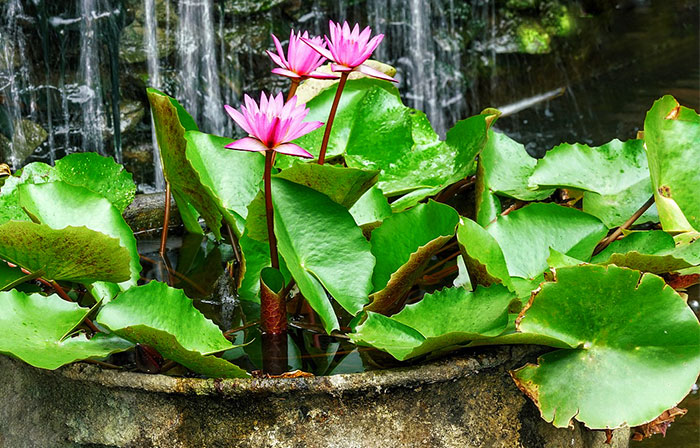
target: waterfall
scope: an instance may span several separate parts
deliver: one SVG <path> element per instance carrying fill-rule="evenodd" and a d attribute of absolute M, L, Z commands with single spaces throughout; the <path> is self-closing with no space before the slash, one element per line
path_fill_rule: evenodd
<path fill-rule="evenodd" d="M 99 41 L 97 22 L 99 18 L 97 7 L 97 0 L 80 0 L 81 21 L 80 58 L 80 77 L 82 82 L 81 91 L 82 112 L 83 126 L 81 131 L 83 136 L 82 151 L 93 151 L 106 156 L 103 140 L 103 131 L 105 127 L 105 113 L 102 94 L 102 86 L 100 74 Z M 118 121 L 114 126 L 119 126 Z"/>
<path fill-rule="evenodd" d="M 2 101 L 0 101 L 0 126 L 5 127 L 6 135 L 4 137 L 10 141 L 10 154 L 5 154 L 6 162 L 14 169 L 18 169 L 27 154 L 21 154 L 20 147 L 25 140 L 24 130 L 21 121 L 23 117 L 23 108 L 29 106 L 29 112 L 33 117 L 36 113 L 36 101 L 30 77 L 31 67 L 27 59 L 21 56 L 26 54 L 26 42 L 24 33 L 20 25 L 17 21 L 24 13 L 21 0 L 9 0 L 5 6 L 3 13 L 3 23 L 0 27 L 0 67 L 0 97 L 7 105 L 7 110 L 2 108 Z"/>
<path fill-rule="evenodd" d="M 162 88 L 158 51 L 156 37 L 157 26 L 154 0 L 144 0 L 144 13 L 145 19 L 144 42 L 144 47 L 146 51 L 149 77 L 149 85 L 158 89 Z M 153 155 L 155 186 L 155 191 L 163 191 L 165 188 L 165 181 L 162 170 L 162 166 L 160 158 L 160 150 L 157 141 L 153 119 L 151 115 L 151 130 Z"/>
<path fill-rule="evenodd" d="M 212 0 L 179 0 L 178 57 L 179 88 L 177 97 L 204 131 L 216 134 L 224 134 L 226 119 L 221 98 L 221 93 L 217 67 Z"/>

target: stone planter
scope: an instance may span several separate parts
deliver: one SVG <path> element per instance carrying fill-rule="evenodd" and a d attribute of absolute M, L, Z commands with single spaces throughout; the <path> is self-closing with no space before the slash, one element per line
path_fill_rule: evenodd
<path fill-rule="evenodd" d="M 541 419 L 537 409 L 515 386 L 506 370 L 532 360 L 538 349 L 530 347 L 498 347 L 476 349 L 450 358 L 406 368 L 322 377 L 278 379 L 225 380 L 181 378 L 106 370 L 90 364 L 76 364 L 54 371 L 36 369 L 8 357 L 0 356 L 0 444 L 2 448 L 69 447 L 358 447 L 560 448 L 628 447 L 629 430 L 616 430 L 613 445 L 603 445 L 605 433 L 588 431 L 578 424 L 571 429 L 556 429 Z"/>

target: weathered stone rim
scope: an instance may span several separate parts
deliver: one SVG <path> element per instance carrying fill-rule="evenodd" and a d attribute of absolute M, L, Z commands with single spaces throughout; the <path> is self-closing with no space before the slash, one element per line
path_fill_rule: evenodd
<path fill-rule="evenodd" d="M 278 396 L 297 394 L 341 395 L 347 393 L 362 393 L 368 391 L 378 391 L 400 387 L 417 387 L 423 384 L 443 383 L 478 374 L 482 370 L 504 366 L 509 369 L 513 363 L 522 363 L 524 358 L 542 351 L 532 346 L 498 346 L 476 348 L 434 361 L 398 368 L 328 376 L 291 378 L 287 379 L 252 378 L 246 379 L 207 379 L 178 377 L 111 370 L 87 363 L 77 363 L 52 371 L 44 371 L 48 376 L 55 375 L 71 380 L 97 383 L 107 388 L 121 388 L 141 390 L 145 392 L 185 395 L 213 395 L 230 398 L 255 395 L 267 395 Z M 27 368 L 35 368 L 11 357 L 12 362 L 23 364 Z"/>

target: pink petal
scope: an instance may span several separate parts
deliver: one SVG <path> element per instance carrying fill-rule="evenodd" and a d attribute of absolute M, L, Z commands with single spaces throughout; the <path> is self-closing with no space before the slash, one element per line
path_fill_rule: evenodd
<path fill-rule="evenodd" d="M 274 44 L 277 50 L 277 52 L 280 58 L 284 61 L 283 66 L 287 66 L 288 64 L 284 54 L 283 48 L 280 42 L 277 37 L 273 34 L 271 34 Z"/>
<path fill-rule="evenodd" d="M 313 159 L 314 157 L 313 155 L 304 149 L 297 145 L 292 143 L 287 143 L 276 146 L 273 150 L 279 153 L 294 156 L 298 156 L 300 157 Z"/>
<path fill-rule="evenodd" d="M 333 57 L 330 51 L 323 47 L 311 41 L 312 40 L 302 38 L 302 41 L 305 43 L 322 56 L 326 58 L 327 59 L 333 59 Z"/>
<path fill-rule="evenodd" d="M 244 130 L 249 134 L 252 134 L 252 128 L 243 114 L 242 115 L 239 111 L 228 105 L 225 105 L 224 107 L 229 116 Z"/>
<path fill-rule="evenodd" d="M 332 63 L 331 66 L 331 70 L 335 72 L 349 72 L 353 71 L 353 68 L 343 65 Z"/>
<path fill-rule="evenodd" d="M 287 66 L 283 61 L 280 56 L 268 50 L 266 50 L 266 52 L 273 62 L 277 65 L 281 67 L 285 67 Z"/>
<path fill-rule="evenodd" d="M 339 76 L 327 73 L 325 73 L 318 71 L 314 71 L 306 75 L 310 78 L 323 79 L 339 79 Z"/>
<path fill-rule="evenodd" d="M 272 73 L 278 74 L 278 75 L 296 79 L 298 79 L 302 77 L 298 74 L 292 71 L 285 69 L 277 67 L 271 70 Z"/>
<path fill-rule="evenodd" d="M 358 41 L 364 46 L 365 46 L 369 39 L 371 35 L 372 30 L 368 25 L 360 34 L 358 38 Z"/>
<path fill-rule="evenodd" d="M 324 123 L 317 121 L 307 122 L 302 123 L 295 129 L 291 129 L 289 133 L 286 136 L 286 140 L 291 141 L 295 140 L 323 126 Z"/>
<path fill-rule="evenodd" d="M 266 151 L 268 148 L 259 140 L 255 138 L 249 137 L 245 137 L 229 144 L 225 146 L 226 148 L 238 150 L 259 152 Z"/>
<path fill-rule="evenodd" d="M 367 65 L 363 64 L 355 68 L 356 70 L 369 76 L 380 79 L 393 82 L 397 82 L 399 81 Z"/>

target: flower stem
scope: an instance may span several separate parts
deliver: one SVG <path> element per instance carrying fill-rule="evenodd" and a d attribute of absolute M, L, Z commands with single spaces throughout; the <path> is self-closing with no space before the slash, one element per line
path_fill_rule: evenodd
<path fill-rule="evenodd" d="M 601 241 L 595 249 L 592 255 L 596 255 L 606 248 L 610 244 L 618 238 L 623 232 L 625 230 L 632 226 L 636 220 L 640 218 L 654 203 L 654 196 L 651 196 L 623 225 L 619 227 L 610 235 Z"/>
<path fill-rule="evenodd" d="M 325 161 L 325 156 L 330 136 L 330 134 L 333 123 L 341 96 L 349 74 L 348 72 L 341 72 L 340 78 L 336 93 L 330 112 L 329 117 L 327 121 L 320 152 L 318 160 L 318 164 L 323 165 Z"/>
<path fill-rule="evenodd" d="M 299 86 L 300 80 L 301 79 L 291 79 L 291 83 L 289 91 L 287 97 L 286 102 L 290 101 L 293 96 L 294 96 L 298 86 Z"/>
<path fill-rule="evenodd" d="M 274 151 L 268 149 L 265 154 L 264 188 L 268 234 L 271 262 L 271 266 L 276 269 L 279 269 L 279 262 L 277 250 L 277 244 L 274 232 L 274 219 L 271 189 L 271 173 L 273 162 Z"/>

